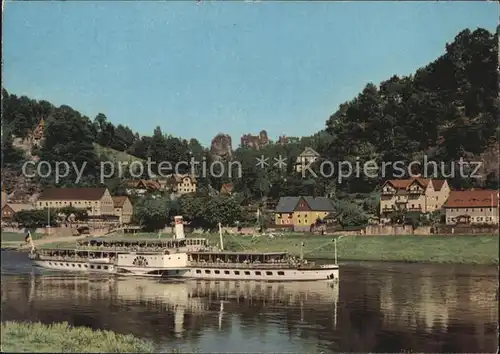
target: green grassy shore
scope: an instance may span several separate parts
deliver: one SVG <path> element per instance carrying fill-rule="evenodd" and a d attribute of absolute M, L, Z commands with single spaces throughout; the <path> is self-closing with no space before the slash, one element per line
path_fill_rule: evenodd
<path fill-rule="evenodd" d="M 2 232 L 1 234 L 0 243 L 0 247 L 3 248 L 11 248 L 15 249 L 17 248 L 22 244 L 24 244 L 24 237 L 25 237 L 24 233 L 6 232 Z M 32 234 L 32 239 L 35 241 L 43 237 L 43 235 L 39 234 Z"/>
<path fill-rule="evenodd" d="M 59 323 L 51 325 L 45 325 L 40 323 L 20 322 L 3 322 L 1 325 L 1 346 L 2 352 L 25 352 L 38 353 L 43 352 L 60 353 L 64 352 L 71 353 L 154 353 L 155 349 L 154 345 L 130 335 L 123 335 L 108 331 L 93 330 L 86 327 L 72 327 L 65 323 Z"/>
<path fill-rule="evenodd" d="M 499 258 L 498 252 L 499 246 L 499 235 L 468 236 L 464 235 L 398 236 L 392 235 L 388 236 L 345 236 L 338 238 L 337 245 L 338 261 L 385 261 L 417 263 L 483 264 L 498 264 Z M 335 252 L 333 237 L 329 236 L 305 235 L 285 235 L 271 239 L 263 236 L 257 238 L 245 237 L 226 237 L 225 242 L 228 249 L 239 250 L 253 250 L 265 252 L 286 251 L 296 255 L 300 255 L 301 243 L 305 242 L 303 251 L 305 258 L 318 259 L 333 259 Z M 217 238 L 212 236 L 215 244 Z"/>
<path fill-rule="evenodd" d="M 338 261 L 386 261 L 416 263 L 484 264 L 491 265 L 499 263 L 499 235 L 461 235 L 397 236 L 391 235 L 389 236 L 343 236 L 338 239 L 337 245 Z M 290 233 L 272 238 L 261 236 L 257 237 L 234 235 L 224 235 L 225 249 L 237 251 L 254 251 L 267 252 L 286 251 L 296 255 L 300 254 L 300 244 L 304 242 L 304 256 L 311 259 L 334 259 L 334 249 L 333 236 L 321 236 L 309 234 Z M 109 237 L 152 238 L 158 238 L 157 234 L 138 233 L 140 234 L 114 235 Z M 60 247 L 71 247 L 75 246 L 75 240 L 71 242 L 58 242 L 42 245 L 41 248 Z M 212 245 L 219 245 L 219 234 L 199 234 L 191 237 L 206 237 Z M 18 242 L 22 242 L 23 236 L 21 235 Z M 172 237 L 165 234 L 161 237 Z"/>

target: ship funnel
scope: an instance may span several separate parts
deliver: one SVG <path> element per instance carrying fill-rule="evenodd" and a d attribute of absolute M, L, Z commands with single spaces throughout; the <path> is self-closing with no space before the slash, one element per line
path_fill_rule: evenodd
<path fill-rule="evenodd" d="M 175 223 L 175 238 L 178 239 L 183 239 L 185 238 L 184 234 L 183 221 L 183 217 L 181 216 L 176 216 L 174 217 Z"/>

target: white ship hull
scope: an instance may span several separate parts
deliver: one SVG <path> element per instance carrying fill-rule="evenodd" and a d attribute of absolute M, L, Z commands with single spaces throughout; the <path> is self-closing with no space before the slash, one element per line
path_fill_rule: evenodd
<path fill-rule="evenodd" d="M 291 269 L 267 268 L 263 269 L 251 268 L 243 268 L 237 267 L 233 268 L 223 267 L 225 268 L 210 267 L 188 268 L 185 272 L 166 271 L 163 277 L 174 278 L 188 279 L 209 280 L 229 280 L 252 281 L 268 281 L 272 282 L 283 281 L 290 281 L 294 282 L 301 281 L 318 281 L 322 280 L 329 281 L 335 281 L 339 279 L 339 267 L 336 265 L 329 265 L 327 266 L 320 266 L 310 269 Z"/>
<path fill-rule="evenodd" d="M 105 262 L 99 262 L 95 261 L 89 262 L 55 261 L 43 260 L 33 260 L 34 264 L 39 267 L 52 270 L 91 273 L 99 273 L 116 274 L 122 276 L 132 276 L 162 278 L 194 279 L 203 280 L 229 280 L 252 281 L 299 281 L 338 280 L 339 276 L 339 270 L 338 266 L 320 267 L 313 269 L 257 269 L 227 268 L 196 268 L 174 269 L 143 267 L 117 267 L 116 265 Z"/>
<path fill-rule="evenodd" d="M 177 276 L 182 272 L 186 271 L 186 269 L 182 270 L 177 269 L 175 270 L 172 269 L 168 270 L 164 268 L 140 267 L 120 267 L 105 261 L 90 260 L 86 262 L 59 261 L 47 260 L 33 260 L 33 263 L 38 267 L 51 270 L 90 273 L 98 273 L 115 274 L 123 276 L 134 276 L 159 278 L 167 276 L 167 272 L 173 276 Z"/>
<path fill-rule="evenodd" d="M 37 266 L 46 269 L 62 271 L 81 272 L 90 273 L 88 272 L 97 273 L 106 273 L 108 274 L 115 273 L 115 266 L 107 262 L 87 262 L 65 261 L 43 260 L 33 260 L 33 263 Z"/>

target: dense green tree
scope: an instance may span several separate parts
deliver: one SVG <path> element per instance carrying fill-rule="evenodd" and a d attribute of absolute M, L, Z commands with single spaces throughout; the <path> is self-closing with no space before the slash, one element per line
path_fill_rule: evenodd
<path fill-rule="evenodd" d="M 67 186 L 78 185 L 95 185 L 99 184 L 99 172 L 100 162 L 96 154 L 91 133 L 91 124 L 87 117 L 85 118 L 68 106 L 62 106 L 56 111 L 51 119 L 47 122 L 47 126 L 45 132 L 45 141 L 43 146 L 40 150 L 40 161 L 48 162 L 51 166 L 53 172 L 46 178 L 42 180 L 44 184 L 52 185 L 55 184 L 55 171 L 57 162 L 67 162 L 71 167 L 68 175 L 60 183 Z M 83 168 L 83 177 L 78 182 L 75 166 L 80 170 Z"/>
<path fill-rule="evenodd" d="M 338 201 L 336 204 L 336 217 L 339 223 L 343 228 L 357 226 L 365 226 L 369 220 L 363 211 L 361 207 L 354 203 L 349 201 Z"/>
<path fill-rule="evenodd" d="M 162 229 L 171 223 L 173 217 L 176 212 L 175 205 L 169 200 L 165 198 L 148 198 L 142 200 L 134 206 L 134 213 L 133 217 L 135 221 L 147 231 L 153 231 Z"/>
<path fill-rule="evenodd" d="M 3 136 L 2 137 L 2 166 L 9 166 L 15 168 L 19 168 L 22 163 L 23 163 L 25 158 L 25 154 L 23 150 L 13 146 L 13 139 L 9 129 L 2 132 Z"/>

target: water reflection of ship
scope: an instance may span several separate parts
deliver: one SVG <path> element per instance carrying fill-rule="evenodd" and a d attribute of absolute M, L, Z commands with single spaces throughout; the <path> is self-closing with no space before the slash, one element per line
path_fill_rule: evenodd
<path fill-rule="evenodd" d="M 221 327 L 222 318 L 225 311 L 231 313 L 237 311 L 237 307 L 243 307 L 248 308 L 257 307 L 271 311 L 277 311 L 284 310 L 288 308 L 300 308 L 300 321 L 303 322 L 307 311 L 314 309 L 321 309 L 323 312 L 328 305 L 332 306 L 332 316 L 333 328 L 337 327 L 337 320 L 339 293 L 339 283 L 314 282 L 278 283 L 246 282 L 229 281 L 213 282 L 194 282 L 190 284 L 194 296 L 205 296 L 212 302 L 220 302 L 219 319 L 219 327 Z"/>
<path fill-rule="evenodd" d="M 182 282 L 161 282 L 151 279 L 115 278 L 112 289 L 112 293 L 118 302 L 122 301 L 133 302 L 138 305 L 149 307 L 161 308 L 174 312 L 174 331 L 176 336 L 180 337 L 184 330 L 184 323 L 185 313 L 188 312 L 194 315 L 199 315 L 207 310 L 207 302 L 203 297 L 197 296 L 193 296 L 188 286 Z"/>
<path fill-rule="evenodd" d="M 174 305 L 171 309 L 175 311 L 176 323 L 176 328 L 179 324 L 179 331 L 185 311 L 195 314 L 200 314 L 207 311 L 209 304 L 217 303 L 219 315 L 219 326 L 220 328 L 225 309 L 231 312 L 237 312 L 237 308 L 243 305 L 247 308 L 253 306 L 278 308 L 300 307 L 302 312 L 309 307 L 315 307 L 330 303 L 333 307 L 333 316 L 334 326 L 336 326 L 339 291 L 338 283 L 314 282 L 282 283 L 242 282 L 234 281 L 223 281 L 219 282 L 207 281 L 191 281 L 175 283 L 171 282 L 161 282 L 144 279 L 123 278 L 115 281 L 115 294 L 119 300 L 133 301 L 146 305 L 152 302 L 167 302 Z"/>
<path fill-rule="evenodd" d="M 291 306 L 296 305 L 298 302 L 303 301 L 309 304 L 328 302 L 334 304 L 338 302 L 339 290 L 338 284 L 322 282 L 273 283 L 228 281 L 214 282 L 198 282 L 188 283 L 194 294 L 216 300 L 231 300 L 240 301 L 244 298 L 250 302 L 259 302 L 276 305 Z"/>
<path fill-rule="evenodd" d="M 137 313 L 158 313 L 166 312 L 173 313 L 173 333 L 180 338 L 185 330 L 185 319 L 198 317 L 214 324 L 214 315 L 218 317 L 218 327 L 222 328 L 223 318 L 228 318 L 235 314 L 258 313 L 258 307 L 269 312 L 286 313 L 290 308 L 293 312 L 300 308 L 300 321 L 310 322 L 311 309 L 323 311 L 330 306 L 332 312 L 330 326 L 337 327 L 337 305 L 339 293 L 339 284 L 322 282 L 278 283 L 243 282 L 232 281 L 216 282 L 203 281 L 171 282 L 161 282 L 155 279 L 100 277 L 31 276 L 29 298 L 34 302 L 55 301 L 63 308 L 67 305 L 83 304 L 93 306 L 94 301 L 103 301 Z"/>

